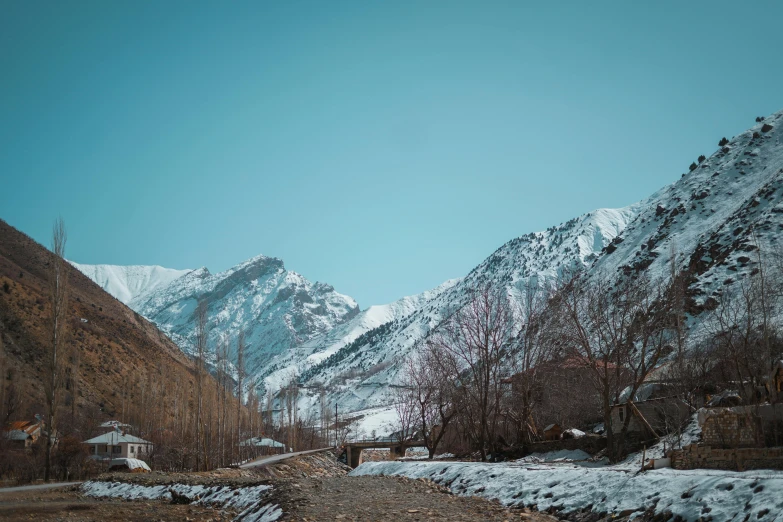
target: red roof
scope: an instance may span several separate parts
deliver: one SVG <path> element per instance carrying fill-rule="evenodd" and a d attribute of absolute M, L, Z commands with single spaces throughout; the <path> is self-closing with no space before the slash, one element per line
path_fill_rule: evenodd
<path fill-rule="evenodd" d="M 6 424 L 6 431 L 22 431 L 26 433 L 31 435 L 40 428 L 42 427 L 43 422 L 21 421 L 14 421 Z"/>

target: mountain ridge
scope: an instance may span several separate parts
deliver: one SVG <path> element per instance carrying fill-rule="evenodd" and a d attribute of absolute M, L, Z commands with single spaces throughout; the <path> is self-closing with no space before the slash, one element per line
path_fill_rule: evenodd
<path fill-rule="evenodd" d="M 182 270 L 167 268 L 157 265 L 90 265 L 70 261 L 68 262 L 110 294 L 126 305 L 148 293 L 158 288 L 166 286 L 178 278 L 183 276 L 193 270 L 187 269 Z"/>
<path fill-rule="evenodd" d="M 564 270 L 580 266 L 592 277 L 612 278 L 645 272 L 666 278 L 671 253 L 676 254 L 675 264 L 690 274 L 687 291 L 689 313 L 695 318 L 710 308 L 723 291 L 755 268 L 754 252 L 768 252 L 780 247 L 776 237 L 783 228 L 783 147 L 781 143 L 783 110 L 761 120 L 730 140 L 722 140 L 715 152 L 697 161 L 684 176 L 632 205 L 618 209 L 597 209 L 540 232 L 525 234 L 506 242 L 463 277 L 443 284 L 436 289 L 386 305 L 373 306 L 363 311 L 349 297 L 342 302 L 350 308 L 329 324 L 290 340 L 287 347 L 271 351 L 255 369 L 256 382 L 272 392 L 292 379 L 327 390 L 331 402 L 337 401 L 350 411 L 386 405 L 400 362 L 425 339 L 451 312 L 465 303 L 472 288 L 488 285 L 507 294 L 512 302 L 520 302 L 526 285 L 555 277 Z M 172 294 L 165 301 L 175 317 L 193 313 L 170 288 L 151 292 Z M 161 313 L 162 303 L 153 302 L 149 297 L 139 311 L 155 317 Z M 211 275 L 194 271 L 171 283 L 173 287 L 196 278 L 209 279 Z M 303 408 L 316 407 L 317 393 L 303 393 L 299 401 Z M 251 266 L 265 257 L 259 256 L 237 266 Z M 252 284 L 249 278 L 237 276 L 235 284 Z M 280 260 L 271 264 L 288 275 Z M 230 295 L 238 285 L 225 283 Z M 318 283 L 308 286 L 300 281 L 310 293 Z M 282 303 L 293 295 L 283 295 Z"/>

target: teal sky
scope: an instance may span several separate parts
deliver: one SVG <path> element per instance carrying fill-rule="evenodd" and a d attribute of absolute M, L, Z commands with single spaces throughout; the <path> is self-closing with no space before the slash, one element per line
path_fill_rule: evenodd
<path fill-rule="evenodd" d="M 46 245 L 56 216 L 64 217 L 69 231 L 68 256 L 81 263 L 154 264 L 177 268 L 206 266 L 215 273 L 259 253 L 282 258 L 287 267 L 354 297 L 365 307 L 419 292 L 466 273 L 508 239 L 554 225 L 596 208 L 626 206 L 677 179 L 698 155 L 713 152 L 720 137 L 734 135 L 753 125 L 755 117 L 783 109 L 783 73 L 780 38 L 783 2 L 457 2 L 453 1 L 215 2 L 0 1 L 0 217 Z"/>

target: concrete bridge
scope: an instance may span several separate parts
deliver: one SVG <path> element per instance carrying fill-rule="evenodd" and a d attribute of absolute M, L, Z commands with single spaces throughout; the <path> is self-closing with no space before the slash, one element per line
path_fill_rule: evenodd
<path fill-rule="evenodd" d="M 345 443 L 346 453 L 346 463 L 352 468 L 358 467 L 362 462 L 361 454 L 363 449 L 389 449 L 392 458 L 404 457 L 407 448 L 412 447 L 426 447 L 423 440 L 416 441 L 412 440 L 404 441 L 393 441 L 386 439 L 375 439 L 373 440 L 367 440 L 348 442 Z"/>

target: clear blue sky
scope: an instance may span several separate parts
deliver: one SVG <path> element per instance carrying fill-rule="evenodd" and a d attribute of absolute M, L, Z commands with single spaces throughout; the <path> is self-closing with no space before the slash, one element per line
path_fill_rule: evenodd
<path fill-rule="evenodd" d="M 283 258 L 287 267 L 353 296 L 364 307 L 419 292 L 466 273 L 508 239 L 553 225 L 596 208 L 626 206 L 676 179 L 700 153 L 713 153 L 720 136 L 737 134 L 753 124 L 755 117 L 783 109 L 783 74 L 780 39 L 783 2 L 455 2 L 451 1 L 263 2 L 34 2 L 1 0 L 0 5 L 0 217 L 47 245 L 53 220 L 62 214 L 69 231 L 68 256 L 82 263 L 157 264 L 177 268 L 206 266 L 217 272 L 259 253 Z"/>

